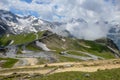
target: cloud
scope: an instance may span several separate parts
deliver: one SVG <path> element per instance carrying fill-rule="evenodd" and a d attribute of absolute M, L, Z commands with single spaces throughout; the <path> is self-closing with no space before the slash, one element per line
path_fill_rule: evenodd
<path fill-rule="evenodd" d="M 66 25 L 64 26 L 66 26 L 66 30 L 70 31 L 71 34 L 73 34 L 73 36 L 77 37 L 77 38 L 89 40 L 93 40 L 106 37 L 108 32 L 110 28 L 111 27 L 107 27 L 110 25 L 104 23 L 102 20 L 99 24 L 91 23 L 83 23 L 81 22 L 69 23 Z"/>
<path fill-rule="evenodd" d="M 10 10 L 11 8 L 15 8 L 14 9 L 22 11 L 25 14 L 30 14 L 30 11 L 37 12 L 37 14 L 38 14 L 40 18 L 46 19 L 54 21 L 58 19 L 58 21 L 62 21 L 67 20 L 74 18 L 86 18 L 86 20 L 93 19 L 94 21 L 95 17 L 97 19 L 102 17 L 103 18 L 104 16 L 106 20 L 106 16 L 109 17 L 110 13 L 113 13 L 114 12 L 113 7 L 109 1 L 106 2 L 105 0 L 99 0 L 101 1 L 95 0 L 1 0 L 0 7 L 0 9 Z M 117 0 L 116 4 L 117 3 L 119 3 L 119 0 Z M 62 16 L 62 20 L 61 18 Z"/>
<path fill-rule="evenodd" d="M 29 0 L 1 0 L 0 3 L 0 9 L 10 10 L 15 13 L 25 15 L 31 15 L 29 14 L 36 15 L 40 18 L 43 19 L 51 21 L 57 21 L 66 22 L 73 18 L 77 19 L 80 18 L 81 18 L 87 21 L 88 25 L 76 23 L 72 24 L 70 23 L 65 26 L 65 28 L 69 30 L 72 34 L 73 32 L 75 36 L 80 35 L 77 37 L 81 38 L 90 39 L 94 39 L 106 36 L 109 28 L 108 26 L 104 24 L 100 25 L 95 25 L 94 23 L 97 21 L 112 21 L 113 19 L 118 21 L 119 23 L 120 19 L 120 14 L 119 16 L 120 10 L 120 0 L 85 0 Z M 108 27 L 105 29 L 103 28 Z M 104 32 L 102 31 L 105 30 Z"/>

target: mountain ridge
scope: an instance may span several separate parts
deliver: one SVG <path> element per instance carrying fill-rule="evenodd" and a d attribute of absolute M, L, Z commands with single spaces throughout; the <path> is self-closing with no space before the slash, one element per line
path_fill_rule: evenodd
<path fill-rule="evenodd" d="M 79 34 L 76 34 L 76 32 L 69 30 L 69 25 L 66 25 L 70 23 L 70 25 L 71 27 L 73 23 L 73 26 L 77 24 L 78 26 L 78 24 L 83 26 L 87 26 L 88 24 L 86 20 L 85 22 L 85 20 L 81 18 L 82 19 L 74 19 L 74 18 L 70 20 L 67 22 L 51 22 L 40 19 L 33 16 L 29 16 L 23 17 L 18 16 L 8 11 L 2 10 L 0 10 L 0 32 L 1 36 L 3 34 L 13 34 L 17 35 L 18 34 L 31 33 L 35 32 L 36 33 L 40 31 L 43 31 L 48 30 L 53 32 L 54 33 L 58 33 L 56 34 L 61 35 L 67 37 L 74 37 L 79 38 L 81 39 L 85 37 L 81 35 L 78 35 L 82 37 L 78 37 L 77 35 Z M 114 24 L 116 23 L 112 21 L 112 23 L 111 23 L 107 21 L 98 21 L 94 23 L 96 24 L 94 25 L 98 25 L 105 26 L 102 24 L 109 25 L 109 27 L 111 27 L 107 35 L 107 37 L 113 40 L 119 48 L 120 50 L 119 38 L 120 37 L 116 35 L 119 34 L 119 27 L 116 27 L 116 25 L 119 26 L 119 24 Z M 73 31 L 74 29 L 77 30 L 79 29 L 77 27 L 73 27 Z M 114 33 L 110 31 L 112 31 L 116 29 L 117 30 L 116 32 L 114 31 Z M 68 26 L 67 28 L 64 27 Z"/>

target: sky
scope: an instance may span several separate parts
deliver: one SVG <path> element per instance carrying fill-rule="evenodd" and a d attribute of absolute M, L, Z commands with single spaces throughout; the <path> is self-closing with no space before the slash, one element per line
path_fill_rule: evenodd
<path fill-rule="evenodd" d="M 40 18 L 52 21 L 61 21 L 68 20 L 74 18 L 85 18 L 89 21 L 103 18 L 104 19 L 109 19 L 109 17 L 115 15 L 113 14 L 117 14 L 120 9 L 120 0 L 0 0 L 0 9 L 8 10 L 16 14 L 27 16 L 25 15 L 33 15 Z"/>
<path fill-rule="evenodd" d="M 95 25 L 91 23 L 95 23 L 97 21 L 112 21 L 114 20 L 120 22 L 120 0 L 0 0 L 0 9 L 7 10 L 19 15 L 23 16 L 32 15 L 39 18 L 50 21 L 59 21 L 61 22 L 68 21 L 74 18 L 75 19 L 81 18 L 87 21 L 88 23 L 88 25 L 81 24 L 77 23 L 72 24 L 68 24 L 64 27 L 76 36 L 81 38 L 81 37 L 85 37 L 87 39 L 95 39 L 106 36 L 109 28 L 104 27 L 102 26 L 107 26 L 102 24 L 100 25 Z M 81 34 L 79 35 L 81 36 L 77 36 L 77 35 Z"/>

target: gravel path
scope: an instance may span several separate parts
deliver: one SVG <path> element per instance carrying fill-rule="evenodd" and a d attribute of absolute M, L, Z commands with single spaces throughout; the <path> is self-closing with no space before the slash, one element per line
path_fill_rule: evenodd
<path fill-rule="evenodd" d="M 94 72 L 98 70 L 103 70 L 107 69 L 120 68 L 120 59 L 113 59 L 109 60 L 102 60 L 92 61 L 78 62 L 71 62 L 57 63 L 48 64 L 49 67 L 55 66 L 58 67 L 56 70 L 54 70 L 55 71 L 50 74 L 55 73 L 66 72 L 71 71 L 75 71 L 90 72 Z M 21 71 L 16 72 L 19 73 L 30 73 L 28 74 L 33 73 L 35 73 L 46 74 L 51 71 L 54 69 L 53 68 L 51 69 L 52 68 L 48 69 L 50 68 L 45 69 L 41 70 L 37 70 L 37 69 L 33 71 L 32 69 L 28 71 L 24 71 L 26 70 L 22 71 L 22 69 L 23 68 L 30 68 L 28 69 L 32 68 L 36 68 L 40 67 L 38 68 L 43 67 L 44 69 L 44 65 L 36 65 L 32 66 L 28 66 L 13 68 L 11 69 L 18 69 L 16 68 L 21 69 Z M 0 73 L 0 75 L 8 75 L 13 73 L 13 71 L 8 69 L 6 69 L 6 71 L 9 70 L 9 72 L 8 72 Z M 1 72 L 2 72 L 2 70 L 0 71 Z"/>
<path fill-rule="evenodd" d="M 36 65 L 38 61 L 37 58 L 19 58 L 19 61 L 14 65 L 14 69 L 16 67 L 25 66 L 30 65 L 28 66 L 35 65 Z"/>

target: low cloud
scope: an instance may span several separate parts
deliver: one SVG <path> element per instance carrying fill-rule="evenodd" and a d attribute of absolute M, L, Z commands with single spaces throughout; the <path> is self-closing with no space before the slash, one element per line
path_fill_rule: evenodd
<path fill-rule="evenodd" d="M 77 38 L 89 40 L 93 40 L 106 37 L 108 32 L 110 28 L 108 25 L 109 24 L 105 24 L 104 22 L 101 22 L 99 25 L 95 23 L 85 23 L 81 25 L 82 24 L 77 22 L 75 23 L 68 23 L 66 28 L 72 35 L 73 33 L 73 36 L 77 37 Z"/>

